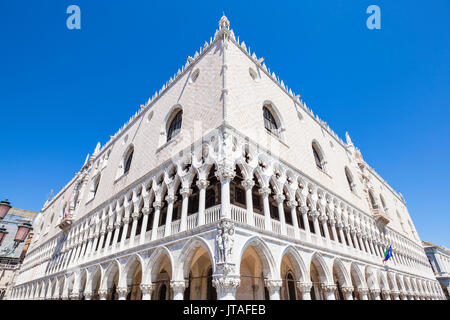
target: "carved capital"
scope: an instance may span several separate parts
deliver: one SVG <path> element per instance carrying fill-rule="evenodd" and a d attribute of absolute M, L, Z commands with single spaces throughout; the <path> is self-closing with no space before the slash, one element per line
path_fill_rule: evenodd
<path fill-rule="evenodd" d="M 277 289 L 281 287 L 282 287 L 282 280 L 273 280 L 265 279 L 265 286 L 269 288 L 269 290 L 272 289 Z"/>
<path fill-rule="evenodd" d="M 152 284 L 142 284 L 141 283 L 140 288 L 143 294 L 152 294 L 152 293 L 154 289 L 154 285 Z"/>
<path fill-rule="evenodd" d="M 275 200 L 278 204 L 283 203 L 284 199 L 285 201 L 285 196 L 282 194 L 276 194 L 274 197 Z"/>
<path fill-rule="evenodd" d="M 350 293 L 354 291 L 354 288 L 352 287 L 341 287 L 341 291 L 346 294 Z"/>
<path fill-rule="evenodd" d="M 129 224 L 130 220 L 131 220 L 130 217 L 124 217 L 123 220 L 124 225 Z"/>
<path fill-rule="evenodd" d="M 333 284 L 322 284 L 322 287 L 323 291 L 328 292 L 326 293 L 331 292 L 335 292 L 335 291 L 337 288 L 337 286 Z"/>
<path fill-rule="evenodd" d="M 151 213 L 151 209 L 147 207 L 143 207 L 142 210 L 143 215 L 147 215 Z"/>
<path fill-rule="evenodd" d="M 244 188 L 248 190 L 248 189 L 252 189 L 255 184 L 255 182 L 251 179 L 246 179 L 241 182 L 242 187 L 243 185 L 244 187 Z"/>
<path fill-rule="evenodd" d="M 311 291 L 312 287 L 312 283 L 297 283 L 297 286 L 302 293 L 309 293 Z"/>
<path fill-rule="evenodd" d="M 108 291 L 106 290 L 98 290 L 98 294 L 100 299 L 102 300 L 106 299 L 108 295 Z"/>
<path fill-rule="evenodd" d="M 233 167 L 229 165 L 219 164 L 218 169 L 215 173 L 215 176 L 221 181 L 228 180 L 232 180 L 235 176 L 235 172 Z"/>
<path fill-rule="evenodd" d="M 183 198 L 187 197 L 192 194 L 192 189 L 188 188 L 183 188 L 180 190 L 180 194 L 181 194 Z"/>
<path fill-rule="evenodd" d="M 367 295 L 369 291 L 367 288 L 359 288 L 356 290 L 359 294 L 363 295 Z"/>
<path fill-rule="evenodd" d="M 189 284 L 189 282 L 185 280 L 171 280 L 170 282 L 170 286 L 173 290 L 178 291 L 184 290 Z"/>
<path fill-rule="evenodd" d="M 93 292 L 89 291 L 85 291 L 84 294 L 84 296 L 86 300 L 91 300 L 92 296 L 93 296 Z"/>
<path fill-rule="evenodd" d="M 168 203 L 172 203 L 176 201 L 177 197 L 174 195 L 167 195 L 165 198 L 165 199 Z"/>
<path fill-rule="evenodd" d="M 334 227 L 336 224 L 336 220 L 333 218 L 329 218 L 329 222 L 332 227 Z"/>
<path fill-rule="evenodd" d="M 214 275 L 213 278 L 212 283 L 215 288 L 220 289 L 227 291 L 234 290 L 240 285 L 240 277 L 238 276 L 230 276 L 218 275 Z"/>
<path fill-rule="evenodd" d="M 137 212 L 133 212 L 132 216 L 131 216 L 133 220 L 138 220 L 139 216 L 140 218 L 140 213 L 138 210 Z"/>
<path fill-rule="evenodd" d="M 288 202 L 287 200 L 287 205 L 289 208 L 293 208 L 294 206 L 294 208 L 298 206 L 298 202 L 294 200 L 289 200 Z"/>
<path fill-rule="evenodd" d="M 271 194 L 271 189 L 267 187 L 263 187 L 258 190 L 258 191 L 260 195 L 267 195 Z"/>
<path fill-rule="evenodd" d="M 119 297 L 125 297 L 128 293 L 131 290 L 127 287 L 120 287 L 116 289 L 116 291 Z"/>
<path fill-rule="evenodd" d="M 154 206 L 155 210 L 158 210 L 162 208 L 163 204 L 161 201 L 159 201 L 155 200 L 153 203 L 153 208 Z"/>
<path fill-rule="evenodd" d="M 196 186 L 197 185 L 199 189 L 203 189 L 209 186 L 210 182 L 204 179 L 200 179 L 196 182 Z"/>
<path fill-rule="evenodd" d="M 122 223 L 119 221 L 117 221 L 114 225 L 116 229 L 119 229 L 121 227 Z"/>
<path fill-rule="evenodd" d="M 302 215 L 306 215 L 307 214 L 309 209 L 308 208 L 307 206 L 301 206 L 300 209 L 299 209 Z"/>
<path fill-rule="evenodd" d="M 114 228 L 114 226 L 112 225 L 108 225 L 106 228 L 107 232 L 111 232 Z"/>

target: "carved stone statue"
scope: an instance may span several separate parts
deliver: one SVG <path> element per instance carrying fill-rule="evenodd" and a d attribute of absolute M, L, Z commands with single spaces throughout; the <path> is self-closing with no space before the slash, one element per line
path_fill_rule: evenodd
<path fill-rule="evenodd" d="M 234 224 L 226 221 L 222 221 L 219 225 L 217 233 L 216 238 L 218 253 L 218 262 L 230 262 L 232 259 L 232 252 L 234 244 L 234 235 L 235 231 L 234 228 Z"/>

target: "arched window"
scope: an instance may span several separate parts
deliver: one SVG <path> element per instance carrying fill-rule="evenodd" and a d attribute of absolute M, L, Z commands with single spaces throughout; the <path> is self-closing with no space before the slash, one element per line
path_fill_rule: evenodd
<path fill-rule="evenodd" d="M 380 198 L 382 206 L 385 212 L 387 213 L 388 209 L 386 206 L 384 199 L 384 198 L 380 193 Z"/>
<path fill-rule="evenodd" d="M 100 174 L 99 174 L 93 178 L 91 185 L 89 194 L 88 201 L 94 198 L 98 189 L 99 184 L 100 180 Z"/>
<path fill-rule="evenodd" d="M 378 205 L 377 205 L 374 197 L 371 191 L 369 191 L 369 195 L 370 203 L 373 210 L 378 209 Z"/>
<path fill-rule="evenodd" d="M 167 128 L 167 141 L 170 141 L 174 136 L 178 134 L 181 129 L 182 121 L 182 110 L 178 110 L 177 112 L 170 122 L 169 126 Z"/>
<path fill-rule="evenodd" d="M 348 168 L 346 166 L 345 171 L 346 178 L 349 186 L 349 187 L 352 192 L 354 191 L 354 184 L 352 176 Z"/>
<path fill-rule="evenodd" d="M 286 277 L 288 298 L 290 300 L 297 300 L 296 293 L 295 285 L 295 281 L 291 273 L 289 272 Z"/>
<path fill-rule="evenodd" d="M 135 149 L 131 148 L 124 160 L 124 174 L 128 173 L 130 169 L 132 161 L 134 150 Z"/>
<path fill-rule="evenodd" d="M 317 144 L 313 142 L 312 147 L 313 153 L 317 168 L 321 169 L 319 170 L 324 170 L 324 159 L 322 154 Z"/>
<path fill-rule="evenodd" d="M 280 127 L 276 120 L 275 119 L 272 113 L 269 109 L 267 105 L 266 104 L 263 108 L 264 123 L 266 130 L 267 130 L 279 138 L 280 138 Z"/>

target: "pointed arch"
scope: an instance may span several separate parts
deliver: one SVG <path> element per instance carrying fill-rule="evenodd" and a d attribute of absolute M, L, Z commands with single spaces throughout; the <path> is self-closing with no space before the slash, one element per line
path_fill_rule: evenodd
<path fill-rule="evenodd" d="M 278 269 L 280 273 L 280 278 L 282 277 L 281 272 L 281 264 L 284 256 L 285 258 L 285 255 L 290 262 L 294 269 L 296 281 L 300 281 L 305 282 L 309 281 L 310 275 L 309 277 L 309 272 L 299 252 L 293 246 L 289 245 L 282 252 L 279 260 L 280 262 L 280 268 L 278 268 Z"/>
<path fill-rule="evenodd" d="M 117 273 L 119 274 L 119 280 L 120 278 L 120 265 L 118 261 L 114 260 L 109 263 L 109 264 L 104 273 L 104 278 L 102 279 L 101 286 L 100 286 L 102 290 L 107 290 L 113 287 L 114 283 L 114 279 Z"/>
<path fill-rule="evenodd" d="M 240 275 L 240 263 L 245 252 L 248 247 L 252 247 L 258 255 L 261 261 L 263 268 L 263 275 L 268 279 L 274 279 L 274 277 L 277 273 L 275 267 L 276 265 L 273 257 L 269 249 L 262 239 L 258 236 L 254 236 L 247 240 L 247 241 L 242 247 L 240 251 L 239 259 L 238 263 L 235 264 L 239 266 L 238 272 Z"/>
<path fill-rule="evenodd" d="M 139 254 L 135 254 L 129 258 L 127 262 L 122 268 L 122 277 L 119 278 L 119 287 L 129 287 L 132 283 L 135 272 L 139 267 L 139 264 L 141 268 L 143 271 L 144 263 L 142 258 Z"/>
<path fill-rule="evenodd" d="M 169 270 L 165 270 L 169 273 L 169 277 L 173 277 L 174 271 L 174 267 L 173 262 L 174 260 L 171 253 L 166 246 L 161 246 L 157 248 L 153 252 L 145 266 L 145 268 L 143 271 L 143 275 L 142 284 L 150 284 L 155 281 L 157 276 L 156 272 L 160 268 L 164 258 L 168 258 L 170 265 Z"/>
<path fill-rule="evenodd" d="M 321 282 L 321 283 L 325 283 L 329 284 L 334 282 L 333 281 L 331 273 L 324 259 L 320 253 L 316 252 L 312 255 L 311 261 L 311 265 L 312 263 L 318 272 L 318 275 Z"/>
<path fill-rule="evenodd" d="M 353 262 L 351 265 L 351 275 L 353 286 L 359 289 L 360 288 L 367 288 L 367 284 L 366 284 L 364 276 L 359 267 L 356 263 Z"/>
<path fill-rule="evenodd" d="M 189 278 L 190 267 L 195 254 L 199 248 L 203 248 L 207 252 L 211 262 L 213 275 L 215 271 L 215 262 L 214 258 L 213 249 L 209 245 L 202 237 L 194 236 L 186 242 L 178 257 L 177 262 L 178 260 L 178 265 L 182 265 L 184 267 L 177 269 L 180 271 L 174 275 L 174 279 L 178 279 L 180 280 Z"/>
<path fill-rule="evenodd" d="M 348 273 L 348 272 L 340 258 L 335 258 L 333 264 L 333 274 L 335 273 L 341 286 L 351 287 L 352 285 L 351 279 Z"/>

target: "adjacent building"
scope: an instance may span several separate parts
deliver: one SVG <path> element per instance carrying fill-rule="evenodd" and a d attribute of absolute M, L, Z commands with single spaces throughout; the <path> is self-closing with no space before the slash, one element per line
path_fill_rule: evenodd
<path fill-rule="evenodd" d="M 450 250 L 444 246 L 438 246 L 432 243 L 427 241 L 422 241 L 427 256 L 433 271 L 435 274 L 436 278 L 440 283 L 443 291 L 448 299 L 450 299 Z"/>
<path fill-rule="evenodd" d="M 35 224 L 35 234 L 11 295 L 12 299 L 289 299 L 295 300 L 324 299 L 446 299 L 432 271 L 404 200 L 364 159 L 347 134 L 345 143 L 273 72 L 234 33 L 227 18 L 223 16 L 213 37 L 203 45 L 167 83 L 148 100 L 104 146 L 98 145 L 79 171 L 55 197 L 45 203 Z M 391 244 L 393 249 L 393 257 L 383 265 L 384 250 Z"/>
<path fill-rule="evenodd" d="M 5 218 L 0 221 L 0 227 L 2 227 L 4 239 L 0 244 L 0 301 L 5 297 L 8 290 L 14 283 L 14 279 L 23 261 L 30 243 L 33 236 L 31 231 L 25 241 L 20 243 L 16 247 L 15 240 L 15 236 L 19 225 L 25 222 L 29 222 L 32 223 L 38 213 L 32 211 L 14 208 L 11 208 Z"/>

